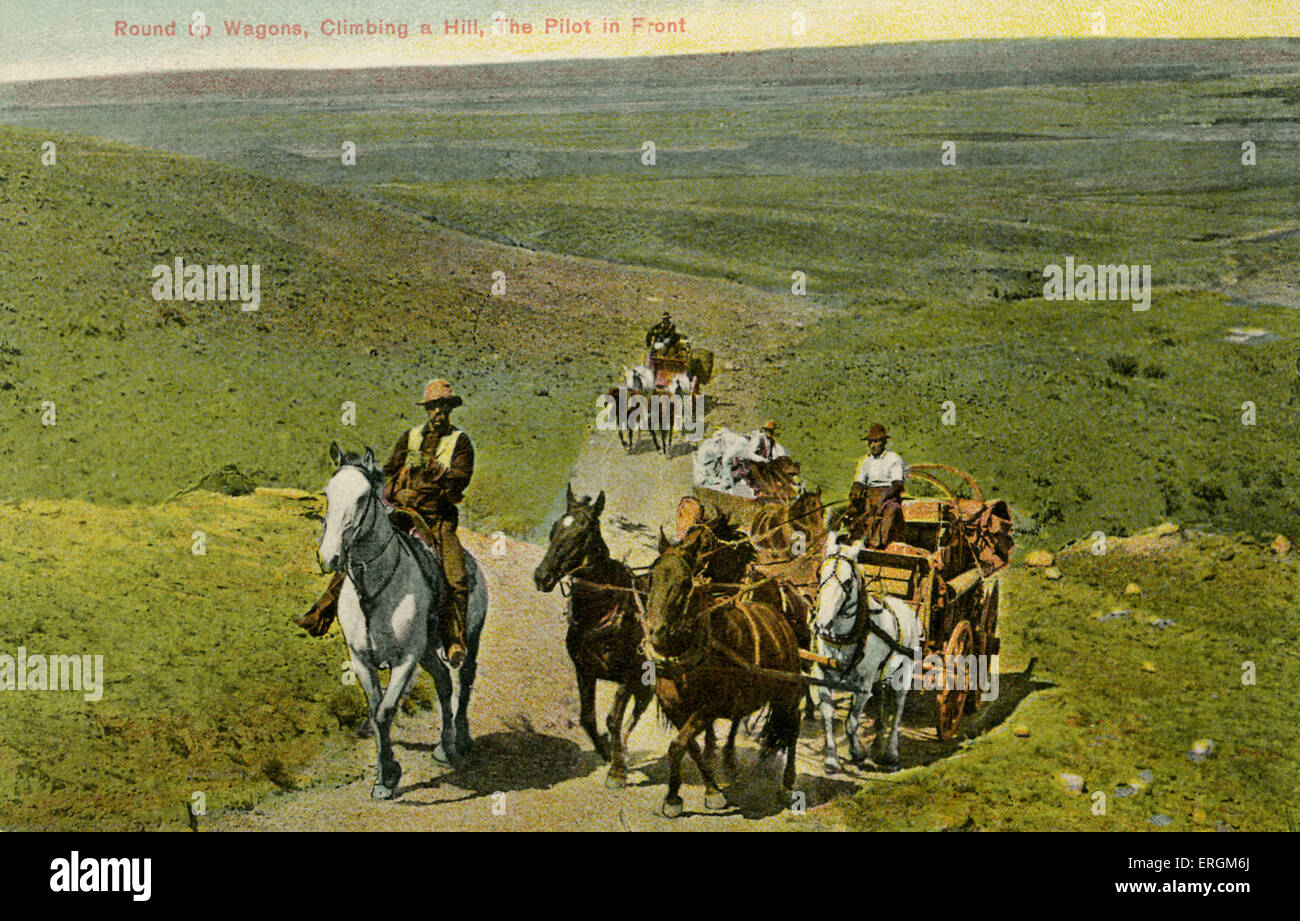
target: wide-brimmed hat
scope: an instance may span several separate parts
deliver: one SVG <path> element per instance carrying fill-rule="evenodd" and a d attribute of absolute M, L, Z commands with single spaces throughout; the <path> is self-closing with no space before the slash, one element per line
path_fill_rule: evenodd
<path fill-rule="evenodd" d="M 765 421 L 761 428 L 762 431 L 775 431 L 777 427 L 776 421 L 768 419 L 770 420 Z"/>
<path fill-rule="evenodd" d="M 868 429 L 866 437 L 868 441 L 876 440 L 880 439 L 889 440 L 890 437 L 885 427 L 879 423 L 872 423 Z"/>
<path fill-rule="evenodd" d="M 426 406 L 431 403 L 446 402 L 453 408 L 462 405 L 463 401 L 452 389 L 449 383 L 443 379 L 434 379 L 427 384 L 424 391 L 423 399 L 419 401 L 419 405 Z"/>

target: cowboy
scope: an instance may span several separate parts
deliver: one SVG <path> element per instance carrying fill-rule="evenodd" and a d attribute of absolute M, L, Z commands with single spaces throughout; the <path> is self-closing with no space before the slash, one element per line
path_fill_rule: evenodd
<path fill-rule="evenodd" d="M 770 462 L 779 458 L 788 456 L 788 452 L 775 439 L 777 426 L 774 420 L 767 420 L 761 429 L 751 434 L 751 442 L 752 460 L 762 462 Z"/>
<path fill-rule="evenodd" d="M 866 546 L 874 548 L 883 548 L 891 542 L 901 539 L 903 522 L 901 500 L 907 467 L 900 455 L 884 449 L 890 436 L 883 424 L 873 423 L 867 433 L 869 452 L 860 459 L 850 491 L 851 536 L 866 538 Z"/>
<path fill-rule="evenodd" d="M 669 312 L 664 312 L 660 321 L 647 332 L 645 338 L 645 347 L 653 352 L 664 353 L 669 353 L 677 349 L 682 337 L 672 321 Z"/>
<path fill-rule="evenodd" d="M 474 451 L 468 436 L 450 423 L 450 411 L 464 403 L 445 380 L 435 379 L 426 386 L 421 402 L 428 415 L 428 422 L 401 434 L 384 469 L 388 481 L 382 499 L 393 508 L 389 515 L 398 529 L 409 532 L 436 548 L 449 593 L 440 622 L 442 631 L 441 642 L 448 665 L 458 669 L 465 656 L 468 591 L 464 552 L 456 533 L 459 519 L 457 505 L 462 500 L 473 473 Z M 336 574 L 325 594 L 296 623 L 315 636 L 324 635 L 336 615 L 343 574 Z"/>

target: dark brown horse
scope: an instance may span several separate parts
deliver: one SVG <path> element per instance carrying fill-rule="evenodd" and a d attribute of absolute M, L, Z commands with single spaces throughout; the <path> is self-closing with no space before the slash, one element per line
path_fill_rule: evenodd
<path fill-rule="evenodd" d="M 635 577 L 627 566 L 612 559 L 601 534 L 599 518 L 606 502 L 603 490 L 594 502 L 589 496 L 577 501 L 570 488 L 566 489 L 566 513 L 552 527 L 548 550 L 533 576 L 539 591 L 549 592 L 564 578 L 571 579 L 566 647 L 576 670 L 580 705 L 580 721 L 599 754 L 610 762 L 606 785 L 617 788 L 626 782 L 626 740 L 653 696 L 653 685 L 642 647 L 643 631 L 637 616 L 638 601 L 633 592 L 644 591 L 648 577 Z M 600 735 L 596 723 L 595 690 L 597 680 L 608 680 L 620 685 L 606 722 L 607 735 Z M 635 699 L 630 723 L 624 733 L 622 726 L 629 697 Z"/>
<path fill-rule="evenodd" d="M 703 755 L 695 738 L 718 718 L 738 720 L 768 705 L 771 710 L 760 739 L 762 755 L 784 750 L 786 757 L 783 785 L 787 795 L 793 789 L 802 687 L 799 678 L 798 643 L 793 630 L 779 611 L 759 602 L 712 597 L 695 575 L 709 560 L 700 559 L 702 540 L 686 539 L 679 545 L 669 545 L 661 534 L 660 555 L 650 569 L 651 580 L 645 623 L 647 647 L 655 660 L 655 691 L 662 709 L 679 732 L 669 746 L 669 786 L 661 811 L 670 818 L 681 814 L 681 759 L 688 750 L 705 780 L 707 808 L 724 808 L 726 800 L 717 784 L 710 760 Z"/>
<path fill-rule="evenodd" d="M 716 510 L 704 510 L 697 523 L 688 529 L 680 543 L 694 544 L 700 565 L 695 577 L 708 581 L 708 590 L 718 596 L 733 594 L 743 586 L 749 586 L 742 599 L 758 602 L 780 611 L 795 633 L 800 649 L 811 649 L 810 616 L 816 596 L 817 570 L 825 540 L 825 529 L 811 539 L 816 541 L 816 550 L 805 555 L 812 563 L 811 586 L 805 586 L 796 577 L 795 567 L 787 564 L 766 567 L 759 565 L 759 544 L 731 522 L 726 514 Z M 817 534 L 817 529 L 804 520 L 810 515 L 820 523 L 820 490 L 790 504 L 795 516 L 773 515 L 771 525 L 783 527 L 793 520 L 795 527 L 806 527 Z M 726 754 L 730 759 L 736 728 L 733 724 Z M 706 741 L 706 751 L 712 750 L 712 735 Z M 790 551 L 780 553 L 783 561 L 791 557 Z M 787 506 L 775 506 L 773 511 L 784 510 Z M 751 531 L 757 536 L 760 532 L 751 526 Z M 809 713 L 812 706 L 809 696 Z"/>

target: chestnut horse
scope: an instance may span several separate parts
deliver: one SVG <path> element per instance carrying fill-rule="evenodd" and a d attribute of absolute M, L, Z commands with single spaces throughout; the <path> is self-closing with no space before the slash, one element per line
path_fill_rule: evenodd
<path fill-rule="evenodd" d="M 793 789 L 802 692 L 797 637 L 782 613 L 763 603 L 711 597 L 695 576 L 702 566 L 700 540 L 687 540 L 671 546 L 661 534 L 660 555 L 650 568 L 650 588 L 645 619 L 646 646 L 655 664 L 655 691 L 661 707 L 678 732 L 669 747 L 669 786 L 661 808 L 664 815 L 671 818 L 682 814 L 681 760 L 688 750 L 705 780 L 705 808 L 719 809 L 727 805 L 708 759 L 703 754 L 695 738 L 719 717 L 736 721 L 768 705 L 771 709 L 760 739 L 762 756 L 785 750 L 783 785 L 787 798 Z"/>

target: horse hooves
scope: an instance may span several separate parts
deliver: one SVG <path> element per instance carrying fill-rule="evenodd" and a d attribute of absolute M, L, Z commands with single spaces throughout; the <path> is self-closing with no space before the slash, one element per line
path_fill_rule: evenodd
<path fill-rule="evenodd" d="M 372 788 L 371 794 L 373 799 L 380 800 L 390 799 L 394 797 L 403 773 L 399 763 L 394 761 L 387 772 L 391 774 L 391 782 L 386 784 L 380 779 L 384 775 L 381 771 Z"/>
<path fill-rule="evenodd" d="M 452 766 L 452 760 L 443 744 L 439 743 L 435 748 L 431 756 L 435 762 L 443 766 Z"/>
<path fill-rule="evenodd" d="M 880 772 L 891 773 L 899 771 L 901 767 L 900 762 L 896 759 L 875 759 L 875 765 Z"/>
<path fill-rule="evenodd" d="M 612 789 L 622 789 L 626 784 L 627 780 L 625 774 L 618 774 L 611 771 L 606 775 L 604 783 L 607 788 Z"/>
<path fill-rule="evenodd" d="M 859 752 L 850 756 L 850 761 L 853 765 L 858 766 L 864 765 L 868 762 L 868 758 L 866 752 Z"/>
<path fill-rule="evenodd" d="M 470 756 L 473 749 L 473 741 L 467 731 L 463 732 L 458 732 L 455 741 L 455 751 L 456 757 L 464 759 Z"/>
<path fill-rule="evenodd" d="M 706 809 L 713 810 L 721 810 L 727 808 L 728 804 L 725 795 L 721 792 L 712 793 L 706 794 L 704 802 Z"/>
<path fill-rule="evenodd" d="M 841 767 L 838 761 L 826 761 L 823 765 L 823 772 L 828 775 L 834 775 L 841 772 Z"/>
<path fill-rule="evenodd" d="M 679 797 L 669 797 L 664 800 L 661 809 L 662 815 L 668 818 L 677 818 L 683 813 L 683 800 Z"/>
<path fill-rule="evenodd" d="M 369 739 L 373 737 L 373 728 L 370 723 L 367 721 L 361 724 L 356 730 L 356 737 L 360 739 Z"/>

